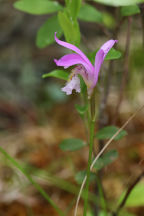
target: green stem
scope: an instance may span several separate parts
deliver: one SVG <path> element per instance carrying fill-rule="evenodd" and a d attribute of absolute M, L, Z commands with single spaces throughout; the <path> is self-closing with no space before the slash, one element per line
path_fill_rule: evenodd
<path fill-rule="evenodd" d="M 47 194 L 41 187 L 40 185 L 36 183 L 33 179 L 25 170 L 22 166 L 20 166 L 18 162 L 13 158 L 1 147 L 0 146 L 0 151 L 11 163 L 23 173 L 26 177 L 34 186 L 45 199 L 50 203 L 53 208 L 57 211 L 58 215 L 63 216 L 65 215 L 63 213 L 59 208 Z"/>
<path fill-rule="evenodd" d="M 93 145 L 94 139 L 94 135 L 95 121 L 91 120 L 90 123 L 89 129 L 90 133 L 89 138 L 90 136 L 89 141 L 89 156 L 88 160 L 87 175 L 86 185 L 85 192 L 84 205 L 84 209 L 83 216 L 86 216 L 88 204 L 88 194 L 89 188 L 90 172 L 90 168 L 92 160 Z"/>

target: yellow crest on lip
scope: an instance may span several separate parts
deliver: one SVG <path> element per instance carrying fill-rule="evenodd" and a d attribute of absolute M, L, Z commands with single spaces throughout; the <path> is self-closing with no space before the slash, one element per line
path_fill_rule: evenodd
<path fill-rule="evenodd" d="M 68 83 L 71 79 L 72 81 L 72 79 L 75 74 L 75 72 L 73 70 L 72 72 L 69 76 Z"/>

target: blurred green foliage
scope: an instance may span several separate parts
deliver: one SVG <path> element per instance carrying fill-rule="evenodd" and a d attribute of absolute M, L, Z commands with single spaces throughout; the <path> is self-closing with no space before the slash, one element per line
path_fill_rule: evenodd
<path fill-rule="evenodd" d="M 53 77 L 67 81 L 69 76 L 69 74 L 64 70 L 54 70 L 48 73 L 42 75 L 44 76 L 41 77 L 45 78 L 49 77 Z"/>
<path fill-rule="evenodd" d="M 93 0 L 96 2 L 103 4 L 113 6 L 117 6 L 115 7 L 121 6 L 132 5 L 142 3 L 144 2 L 144 0 Z"/>
<path fill-rule="evenodd" d="M 94 166 L 94 169 L 98 171 L 99 170 L 100 170 L 113 162 L 118 158 L 118 153 L 117 151 L 113 149 L 114 150 L 111 150 L 102 155 L 96 162 Z"/>
<path fill-rule="evenodd" d="M 62 9 L 62 7 L 57 1 L 41 0 L 21 0 L 19 1 L 18 1 L 14 3 L 14 7 L 19 10 L 32 14 L 39 15 L 52 13 L 58 11 Z"/>
<path fill-rule="evenodd" d="M 82 170 L 84 171 L 79 171 L 75 176 L 75 180 L 78 184 L 82 184 L 83 181 L 86 175 L 86 170 Z M 92 182 L 96 181 L 96 177 L 95 173 L 92 173 L 91 171 L 90 176 L 90 182 Z"/>
<path fill-rule="evenodd" d="M 101 140 L 113 138 L 112 137 L 117 131 L 118 133 L 119 128 L 115 126 L 107 126 L 105 127 L 104 127 L 97 132 L 96 135 L 95 135 L 98 140 Z M 123 137 L 127 135 L 127 132 L 124 130 L 122 130 L 114 139 L 114 140 L 118 140 L 123 138 Z"/>
<path fill-rule="evenodd" d="M 60 144 L 60 149 L 64 151 L 76 151 L 82 148 L 87 145 L 86 142 L 82 141 L 84 140 L 74 138 L 71 138 L 63 140 Z"/>
<path fill-rule="evenodd" d="M 143 181 L 139 183 L 133 188 L 133 189 L 129 195 L 127 200 L 125 204 L 125 207 L 131 207 L 144 206 L 144 195 L 143 197 L 144 191 L 144 183 Z M 121 201 L 125 195 L 125 194 L 124 192 L 120 198 L 119 202 L 121 202 Z"/>
<path fill-rule="evenodd" d="M 133 16 L 131 15 L 139 14 L 140 13 L 140 9 L 139 9 L 138 5 L 133 5 L 129 6 L 125 6 L 121 7 L 121 15 L 124 16 Z"/>
<path fill-rule="evenodd" d="M 40 28 L 37 33 L 36 41 L 36 45 L 40 48 L 43 48 L 53 43 L 54 43 L 54 33 L 57 32 L 57 37 L 61 37 L 63 33 L 63 32 L 58 21 L 58 20 L 57 16 L 53 16 L 49 18 Z"/>
<path fill-rule="evenodd" d="M 102 13 L 98 10 L 92 6 L 88 4 L 84 4 L 80 9 L 80 11 L 78 15 L 78 17 L 80 20 L 92 22 L 102 23 L 103 19 L 102 17 Z"/>

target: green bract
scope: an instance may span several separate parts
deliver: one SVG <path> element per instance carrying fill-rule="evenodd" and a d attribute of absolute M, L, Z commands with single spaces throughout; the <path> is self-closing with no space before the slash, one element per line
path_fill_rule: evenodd
<path fill-rule="evenodd" d="M 72 20 L 76 20 L 77 16 L 79 12 L 79 10 L 81 6 L 81 1 L 83 0 L 71 0 L 67 2 L 67 9 L 69 13 L 70 17 L 71 15 Z"/>
<path fill-rule="evenodd" d="M 58 14 L 58 19 L 62 29 L 63 29 L 64 35 L 66 39 L 67 42 L 77 45 L 79 45 L 80 41 L 80 32 L 79 25 L 77 21 L 78 20 L 71 21 L 71 17 L 69 17 L 67 13 L 65 11 L 63 12 L 60 11 Z"/>

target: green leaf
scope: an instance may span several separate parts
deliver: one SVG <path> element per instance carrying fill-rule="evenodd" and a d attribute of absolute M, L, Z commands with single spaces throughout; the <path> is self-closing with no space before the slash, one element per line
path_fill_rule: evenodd
<path fill-rule="evenodd" d="M 43 73 L 42 78 L 53 77 L 58 78 L 64 80 L 66 80 L 67 82 L 69 75 L 66 71 L 62 70 L 54 70 L 46 74 L 44 74 Z"/>
<path fill-rule="evenodd" d="M 60 23 L 62 29 L 63 29 L 66 41 L 73 44 L 78 46 L 80 42 L 80 34 L 79 25 L 77 21 L 76 20 L 74 21 L 71 20 L 65 11 L 63 12 L 60 11 L 58 14 L 59 23 Z"/>
<path fill-rule="evenodd" d="M 88 109 L 88 104 L 87 104 L 83 106 L 76 104 L 75 103 L 75 107 L 77 111 L 80 115 L 84 115 L 85 113 Z"/>
<path fill-rule="evenodd" d="M 63 33 L 61 28 L 59 24 L 57 16 L 53 16 L 51 17 L 42 25 L 38 31 L 36 41 L 36 43 L 39 48 L 43 48 L 51 44 L 55 41 L 54 38 L 54 33 L 57 32 L 57 36 L 60 37 Z"/>
<path fill-rule="evenodd" d="M 78 184 L 81 184 L 83 182 L 84 178 L 86 175 L 86 170 L 84 170 L 79 172 L 75 175 L 75 179 Z M 94 172 L 93 174 L 91 171 L 90 176 L 90 182 L 92 182 L 96 180 L 96 176 Z"/>
<path fill-rule="evenodd" d="M 125 6 L 121 7 L 121 15 L 124 16 L 129 16 L 133 15 L 138 14 L 140 13 L 140 9 L 139 9 L 138 5 L 133 5 L 129 6 Z"/>
<path fill-rule="evenodd" d="M 119 129 L 118 127 L 112 126 L 108 126 L 103 128 L 97 132 L 95 137 L 99 140 L 108 139 L 110 139 Z M 118 140 L 122 138 L 127 135 L 127 132 L 124 130 L 122 130 L 114 139 L 114 140 Z"/>
<path fill-rule="evenodd" d="M 106 153 L 97 160 L 94 166 L 95 169 L 98 170 L 102 169 L 103 168 L 114 161 L 118 158 L 118 152 L 115 150 L 110 150 L 110 151 Z"/>
<path fill-rule="evenodd" d="M 131 192 L 126 202 L 125 207 L 134 207 L 143 206 L 144 204 L 144 182 L 141 182 L 137 184 Z M 123 199 L 125 195 L 125 194 L 124 192 L 120 198 L 119 202 L 121 202 Z"/>
<path fill-rule="evenodd" d="M 85 145 L 86 147 L 86 144 L 83 140 L 72 138 L 68 139 L 66 139 L 61 142 L 60 145 L 60 149 L 64 151 L 75 151 L 80 149 L 84 147 Z"/>
<path fill-rule="evenodd" d="M 81 1 L 83 0 L 72 0 L 70 1 L 69 2 L 67 8 L 69 12 L 69 13 L 73 20 L 76 20 L 77 17 L 81 6 Z"/>
<path fill-rule="evenodd" d="M 103 19 L 102 17 L 102 13 L 100 12 L 92 6 L 88 4 L 84 4 L 81 8 L 78 15 L 78 18 L 84 21 L 94 22 L 101 23 L 102 23 Z"/>
<path fill-rule="evenodd" d="M 122 55 L 121 52 L 113 48 L 111 48 L 111 49 L 108 53 L 105 58 L 105 60 L 110 60 L 119 59 L 121 56 Z M 95 61 L 96 52 L 97 53 L 99 49 L 96 50 L 88 54 L 88 57 L 92 63 L 93 65 Z"/>
<path fill-rule="evenodd" d="M 60 10 L 63 8 L 57 1 L 41 0 L 22 0 L 15 2 L 14 5 L 15 8 L 24 12 L 26 12 L 32 14 L 38 15 L 47 14 L 59 11 Z"/>
<path fill-rule="evenodd" d="M 93 0 L 96 2 L 107 5 L 119 7 L 117 6 L 124 6 L 138 4 L 144 2 L 144 0 Z"/>

